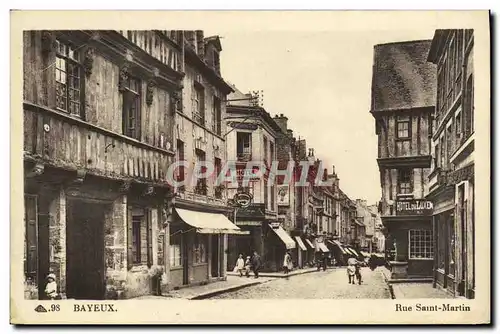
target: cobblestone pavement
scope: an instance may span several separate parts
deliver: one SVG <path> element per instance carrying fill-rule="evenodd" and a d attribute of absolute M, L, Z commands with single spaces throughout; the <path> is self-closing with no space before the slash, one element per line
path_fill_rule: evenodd
<path fill-rule="evenodd" d="M 348 284 L 348 280 L 345 268 L 336 268 L 334 269 L 329 269 L 325 272 L 321 271 L 312 273 L 285 278 L 278 279 L 258 285 L 244 288 L 236 291 L 224 293 L 210 298 L 211 299 L 332 299 L 364 299 L 368 298 L 373 299 L 391 298 L 388 288 L 379 269 L 372 271 L 367 268 L 362 268 L 363 281 L 361 285 L 354 285 Z"/>

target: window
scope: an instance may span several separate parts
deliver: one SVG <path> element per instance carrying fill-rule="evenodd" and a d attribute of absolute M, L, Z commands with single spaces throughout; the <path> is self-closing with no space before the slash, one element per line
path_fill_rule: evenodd
<path fill-rule="evenodd" d="M 205 123 L 205 109 L 204 94 L 204 90 L 203 86 L 199 83 L 195 81 L 193 92 L 194 92 L 193 103 L 193 117 L 194 121 L 202 125 L 206 124 Z"/>
<path fill-rule="evenodd" d="M 473 84 L 473 75 L 471 74 L 468 78 L 466 84 L 464 103 L 464 140 L 473 132 L 473 119 L 474 107 Z"/>
<path fill-rule="evenodd" d="M 214 64 L 213 64 L 215 69 L 218 73 L 220 69 L 220 56 L 218 52 L 214 50 L 213 56 Z"/>
<path fill-rule="evenodd" d="M 270 157 L 269 161 L 271 164 L 274 159 L 275 152 L 274 151 L 274 143 L 272 142 L 270 142 Z"/>
<path fill-rule="evenodd" d="M 397 119 L 397 138 L 400 139 L 408 139 L 410 136 L 410 117 L 408 116 L 398 116 Z"/>
<path fill-rule="evenodd" d="M 77 116 L 81 116 L 81 87 L 82 87 L 80 57 L 79 53 L 76 48 L 75 48 L 58 40 L 56 42 L 56 68 L 55 72 L 56 78 L 56 108 Z"/>
<path fill-rule="evenodd" d="M 206 236 L 198 234 L 196 234 L 194 243 L 193 248 L 193 263 L 196 264 L 207 263 L 207 251 L 206 242 L 207 244 Z"/>
<path fill-rule="evenodd" d="M 214 161 L 214 179 L 216 183 L 217 181 L 217 180 L 222 170 L 222 166 L 221 159 L 217 158 L 215 158 Z M 223 191 L 222 190 L 223 185 L 221 184 L 216 185 L 215 190 L 215 194 L 214 194 L 217 199 L 221 199 Z"/>
<path fill-rule="evenodd" d="M 450 215 L 446 218 L 448 218 L 446 222 L 448 229 L 448 234 L 446 237 L 447 242 L 449 242 L 448 253 L 448 274 L 455 276 L 455 240 L 454 215 Z"/>
<path fill-rule="evenodd" d="M 151 213 L 151 209 L 140 207 L 128 207 L 128 217 L 127 221 L 128 229 L 127 237 L 128 251 L 128 265 L 130 269 L 133 265 L 144 264 L 151 265 L 153 257 L 152 250 L 152 234 Z"/>
<path fill-rule="evenodd" d="M 264 180 L 264 200 L 265 208 L 268 209 L 269 209 L 268 193 L 269 193 L 268 181 L 265 177 Z"/>
<path fill-rule="evenodd" d="M 268 160 L 268 141 L 266 137 L 264 135 L 263 140 L 263 146 L 264 150 L 263 157 L 264 162 L 267 164 Z"/>
<path fill-rule="evenodd" d="M 143 216 L 133 216 L 132 219 L 132 255 L 133 263 L 135 264 L 139 264 L 142 262 L 141 251 L 141 224 Z"/>
<path fill-rule="evenodd" d="M 182 266 L 182 259 L 181 246 L 182 234 L 178 232 L 174 232 L 170 237 L 170 249 L 169 253 L 170 257 L 170 266 L 173 267 L 177 267 Z"/>
<path fill-rule="evenodd" d="M 141 122 L 140 113 L 140 83 L 136 78 L 129 77 L 125 84 L 125 90 L 123 94 L 123 134 L 130 137 L 140 140 L 140 126 Z"/>
<path fill-rule="evenodd" d="M 221 109 L 221 101 L 218 97 L 214 96 L 213 99 L 213 121 L 212 128 L 214 132 L 218 135 L 221 135 L 221 124 L 222 120 Z"/>
<path fill-rule="evenodd" d="M 197 172 L 205 173 L 205 168 L 206 168 L 203 164 L 206 160 L 205 156 L 205 152 L 202 151 L 196 148 L 195 152 L 196 160 L 196 164 L 197 168 L 201 168 L 201 170 Z M 195 189 L 195 193 L 202 195 L 207 195 L 207 178 L 205 177 L 200 177 L 197 181 L 196 187 Z"/>
<path fill-rule="evenodd" d="M 459 141 L 461 136 L 462 130 L 461 113 L 462 115 L 461 111 L 458 111 L 455 116 L 455 133 L 456 137 L 458 140 Z"/>
<path fill-rule="evenodd" d="M 177 151 L 176 153 L 178 162 L 184 162 L 185 157 L 184 156 L 184 142 L 180 140 L 177 140 Z M 184 167 L 185 166 L 181 165 L 177 168 L 177 174 L 176 172 L 178 182 L 181 182 L 185 180 L 185 174 Z"/>
<path fill-rule="evenodd" d="M 439 151 L 440 147 L 437 143 L 434 149 L 434 168 L 436 168 L 440 167 L 440 155 Z"/>
<path fill-rule="evenodd" d="M 275 210 L 275 186 L 274 184 L 270 186 L 271 198 L 271 210 Z"/>
<path fill-rule="evenodd" d="M 433 259 L 433 245 L 432 230 L 409 230 L 409 259 Z"/>
<path fill-rule="evenodd" d="M 439 139 L 440 155 L 440 167 L 444 169 L 447 166 L 445 156 L 445 147 L 444 136 L 441 136 L 440 141 Z"/>
<path fill-rule="evenodd" d="M 452 124 L 451 124 L 447 127 L 446 131 L 447 147 L 447 153 L 448 159 L 454 151 L 453 144 L 454 143 L 452 130 L 453 128 Z"/>
<path fill-rule="evenodd" d="M 237 132 L 237 157 L 239 161 L 247 161 L 251 160 L 252 156 L 251 147 L 251 133 L 241 132 Z"/>
<path fill-rule="evenodd" d="M 402 170 L 399 170 L 398 181 L 398 193 L 401 194 L 411 194 L 412 192 L 412 174 L 413 174 L 411 169 L 406 169 Z"/>

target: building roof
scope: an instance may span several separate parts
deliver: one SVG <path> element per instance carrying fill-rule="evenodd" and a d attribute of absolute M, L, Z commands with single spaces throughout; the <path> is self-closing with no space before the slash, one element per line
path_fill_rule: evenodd
<path fill-rule="evenodd" d="M 272 116 L 263 108 L 258 106 L 245 106 L 227 105 L 226 110 L 226 114 L 237 113 L 242 114 L 246 114 L 261 118 L 265 122 L 276 132 L 282 132 L 282 130 L 279 126 L 274 120 Z"/>
<path fill-rule="evenodd" d="M 421 40 L 374 45 L 374 61 L 372 77 L 372 97 L 371 106 L 372 112 L 377 111 L 394 110 L 423 107 L 431 107 L 435 105 L 436 90 L 436 69 L 435 65 L 427 61 L 428 56 L 431 44 L 431 40 Z"/>

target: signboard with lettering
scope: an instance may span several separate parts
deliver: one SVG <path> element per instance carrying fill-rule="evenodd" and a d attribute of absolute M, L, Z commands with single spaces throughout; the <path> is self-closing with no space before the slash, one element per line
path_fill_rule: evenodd
<path fill-rule="evenodd" d="M 401 216 L 416 216 L 414 215 L 423 216 L 427 216 L 432 215 L 433 211 L 433 204 L 431 201 L 423 200 L 401 200 L 396 202 L 396 215 Z"/>
<path fill-rule="evenodd" d="M 248 207 L 244 208 L 238 208 L 237 211 L 237 220 L 243 219 L 252 220 L 259 220 L 261 221 L 265 219 L 265 209 L 264 204 L 258 203 L 260 204 L 251 203 Z"/>
<path fill-rule="evenodd" d="M 460 182 L 470 180 L 474 178 L 474 165 L 470 165 L 454 171 L 448 173 L 447 178 L 447 184 L 450 185 L 454 185 L 460 183 Z"/>
<path fill-rule="evenodd" d="M 258 125 L 253 123 L 234 122 L 230 122 L 229 124 L 232 128 L 246 130 L 251 130 L 253 131 L 258 129 Z"/>

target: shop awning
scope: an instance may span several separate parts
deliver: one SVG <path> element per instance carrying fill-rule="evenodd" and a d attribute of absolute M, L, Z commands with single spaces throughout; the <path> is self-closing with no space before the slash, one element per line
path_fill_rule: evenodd
<path fill-rule="evenodd" d="M 305 238 L 306 242 L 310 247 L 311 249 L 315 249 L 314 245 L 313 244 L 310 240 Z"/>
<path fill-rule="evenodd" d="M 363 255 L 365 257 L 370 257 L 370 254 L 369 254 L 365 252 L 362 251 L 360 252 L 362 256 Z"/>
<path fill-rule="evenodd" d="M 272 227 L 270 224 L 269 226 L 284 243 L 287 249 L 291 249 L 296 248 L 295 242 L 289 235 L 281 226 L 277 227 Z"/>
<path fill-rule="evenodd" d="M 349 254 L 355 256 L 357 256 L 350 248 L 346 247 L 344 247 L 344 250 Z"/>
<path fill-rule="evenodd" d="M 231 222 L 227 217 L 222 214 L 202 212 L 176 208 L 175 210 L 178 215 L 182 221 L 191 226 L 195 228 L 198 233 L 207 234 L 249 234 L 249 231 L 243 231 L 238 227 Z"/>
<path fill-rule="evenodd" d="M 361 256 L 360 255 L 357 251 L 350 247 L 347 248 L 351 254 L 357 257 Z"/>
<path fill-rule="evenodd" d="M 328 243 L 329 242 L 334 245 L 338 247 L 344 255 L 345 253 L 346 255 L 346 250 L 344 248 L 341 244 L 341 243 L 335 240 L 331 241 L 329 239 Z"/>
<path fill-rule="evenodd" d="M 317 242 L 317 245 L 320 250 L 324 253 L 329 253 L 330 251 L 324 243 Z"/>
<path fill-rule="evenodd" d="M 296 239 L 298 246 L 299 244 L 299 248 L 303 251 L 307 251 L 307 249 L 301 238 L 299 236 L 295 236 L 295 241 Z"/>

